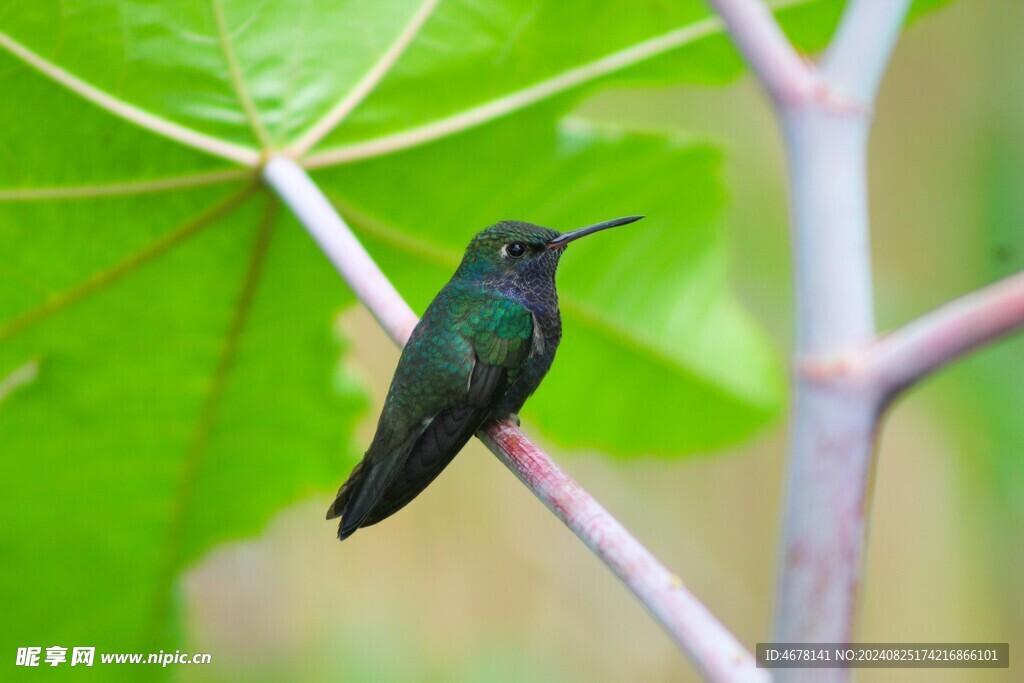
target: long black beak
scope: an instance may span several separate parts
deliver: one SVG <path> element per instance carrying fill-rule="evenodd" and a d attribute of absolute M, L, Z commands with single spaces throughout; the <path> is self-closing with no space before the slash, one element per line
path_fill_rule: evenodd
<path fill-rule="evenodd" d="M 547 249 L 555 249 L 562 248 L 570 242 L 590 234 L 607 229 L 616 227 L 632 223 L 644 218 L 644 216 L 628 216 L 607 221 L 563 233 L 548 242 Z"/>

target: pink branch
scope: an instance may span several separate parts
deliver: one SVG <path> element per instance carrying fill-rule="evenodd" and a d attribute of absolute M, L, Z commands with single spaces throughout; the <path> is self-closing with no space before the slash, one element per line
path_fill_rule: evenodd
<path fill-rule="evenodd" d="M 499 458 L 560 520 L 618 576 L 691 659 L 704 678 L 710 681 L 768 681 L 767 672 L 756 669 L 754 659 L 701 603 L 686 588 L 679 576 L 670 572 L 588 493 L 510 422 L 496 422 L 486 428 L 481 439 Z"/>
<path fill-rule="evenodd" d="M 881 338 L 856 357 L 846 372 L 854 374 L 854 380 L 866 382 L 884 394 L 892 394 L 912 384 L 980 345 L 988 343 L 1024 326 L 1024 273 L 1019 273 L 949 303 L 894 332 Z M 863 365 L 863 377 L 857 377 L 858 365 L 856 358 L 860 358 Z"/>
<path fill-rule="evenodd" d="M 291 159 L 286 157 L 274 157 L 267 162 L 263 170 L 264 179 L 284 200 L 346 282 L 383 328 L 400 347 L 404 345 L 419 319 L 384 274 L 380 270 L 308 174 Z"/>
<path fill-rule="evenodd" d="M 500 422 L 487 426 L 480 436 L 489 449 L 621 579 L 659 622 L 707 680 L 724 683 L 769 682 L 767 671 L 756 668 L 755 659 L 689 591 L 678 576 L 670 572 L 598 503 L 513 424 Z M 404 345 L 418 319 L 305 171 L 288 157 L 275 157 L 266 164 L 263 177 L 293 211 L 364 304 L 399 346 Z"/>
<path fill-rule="evenodd" d="M 870 346 L 875 336 L 870 258 L 866 158 L 871 106 L 911 0 L 849 0 L 837 33 L 820 67 L 801 63 L 764 4 L 756 0 L 713 0 L 737 45 L 771 95 L 782 120 L 789 163 L 797 321 L 796 359 L 829 358 Z M 780 642 L 850 642 L 855 638 L 857 607 L 861 593 L 877 421 L 881 396 L 870 386 L 850 385 L 833 376 L 818 376 L 805 370 L 797 377 L 791 414 L 791 445 L 774 639 Z M 781 669 L 776 676 L 785 681 L 845 682 L 852 679 L 851 669 Z"/>
<path fill-rule="evenodd" d="M 776 102 L 800 102 L 808 99 L 820 88 L 820 82 L 813 67 L 803 60 L 791 45 L 772 14 L 768 5 L 760 0 L 708 0 L 726 23 L 736 45 L 764 87 Z"/>
<path fill-rule="evenodd" d="M 821 74 L 835 89 L 840 89 L 851 97 L 866 103 L 873 101 L 913 0 L 849 0 L 840 23 L 828 49 L 821 60 Z"/>

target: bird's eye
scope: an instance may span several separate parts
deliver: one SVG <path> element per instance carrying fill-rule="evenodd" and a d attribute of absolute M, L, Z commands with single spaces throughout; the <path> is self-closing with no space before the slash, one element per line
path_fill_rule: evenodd
<path fill-rule="evenodd" d="M 505 245 L 504 251 L 507 256 L 516 259 L 521 258 L 526 252 L 526 247 L 523 243 L 517 242 L 513 242 Z"/>

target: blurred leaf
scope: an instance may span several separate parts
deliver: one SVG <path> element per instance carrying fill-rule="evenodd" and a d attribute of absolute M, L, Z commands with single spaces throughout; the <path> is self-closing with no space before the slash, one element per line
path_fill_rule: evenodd
<path fill-rule="evenodd" d="M 913 20 L 928 12 L 930 12 L 952 3 L 953 0 L 914 0 L 910 10 L 909 18 Z"/>
<path fill-rule="evenodd" d="M 1004 611 L 1015 633 L 1024 629 L 1024 599 L 1017 588 L 1024 569 L 1024 549 L 1018 541 L 1024 530 L 1024 401 L 1024 334 L 1018 332 L 971 356 L 955 376 L 961 379 L 959 390 L 976 430 L 967 450 L 971 472 L 982 471 L 983 497 L 992 501 L 994 515 L 987 521 L 997 532 L 996 556 L 1000 595 L 1005 595 Z M 987 268 L 979 275 L 982 280 L 998 280 L 1024 271 L 1024 197 L 1021 193 L 1021 180 L 1024 176 L 1024 139 L 1020 134 L 1020 116 L 1024 109 L 1024 85 L 1019 77 L 999 83 L 995 95 L 996 105 L 987 111 L 987 128 L 980 147 L 982 151 L 977 171 L 978 193 L 984 201 L 982 216 L 988 257 Z M 1022 55 L 1023 51 L 1015 45 L 1009 58 Z M 977 434 L 983 435 L 982 443 L 978 444 Z"/>
<path fill-rule="evenodd" d="M 984 353 L 975 363 L 983 379 L 979 384 L 981 402 L 987 427 L 992 433 L 992 451 L 996 488 L 1000 501 L 1013 518 L 1008 520 L 1018 531 L 1024 529 L 1024 454 L 1024 367 L 1024 336 L 1019 332 Z M 1024 198 L 1021 194 L 1021 180 L 1024 176 L 1024 159 L 1020 155 L 1024 148 L 1017 129 L 1018 121 L 1007 114 L 999 135 L 994 134 L 986 147 L 988 152 L 983 176 L 988 197 L 988 248 L 991 261 L 988 276 L 995 280 L 1024 272 Z M 1024 109 L 1024 92 L 1017 92 L 1016 110 Z M 1013 112 L 1009 106 L 1003 112 Z"/>

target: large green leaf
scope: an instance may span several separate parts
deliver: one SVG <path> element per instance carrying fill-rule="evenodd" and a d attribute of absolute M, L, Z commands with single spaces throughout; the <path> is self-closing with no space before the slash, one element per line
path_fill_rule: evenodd
<path fill-rule="evenodd" d="M 683 0 L 639 6 L 631 3 L 541 2 L 534 0 L 507 0 L 482 11 L 478 3 L 465 0 L 441 2 L 414 41 L 368 98 L 322 141 L 310 159 L 313 164 L 349 160 L 409 147 L 500 118 L 543 101 L 596 84 L 654 83 L 687 81 L 707 83 L 723 82 L 739 74 L 742 66 L 706 0 Z M 774 0 L 768 3 L 787 21 L 802 26 L 800 39 L 807 44 L 820 44 L 834 25 L 841 3 L 831 0 Z"/>
<path fill-rule="evenodd" d="M 336 369 L 330 319 L 351 298 L 302 232 L 253 182 L 262 156 L 286 146 L 319 177 L 417 307 L 422 307 L 446 276 L 471 232 L 502 217 L 528 218 L 565 228 L 627 211 L 651 213 L 647 223 L 573 247 L 562 274 L 568 335 L 550 384 L 533 400 L 531 418 L 559 442 L 626 453 L 685 452 L 739 439 L 766 420 L 778 404 L 779 378 L 763 340 L 726 292 L 722 243 L 713 223 L 722 201 L 717 153 L 705 143 L 567 124 L 556 134 L 557 118 L 589 86 L 614 82 L 721 81 L 741 68 L 702 0 L 636 5 L 531 0 L 286 2 L 282 0 L 49 0 L 0 6 L 0 427 L 0 445 L 11 517 L 3 529 L 4 646 L 81 642 L 126 648 L 156 639 L 169 625 L 175 576 L 181 567 L 220 539 L 251 533 L 279 506 L 308 490 L 336 485 L 343 475 L 360 394 Z M 778 0 L 789 27 L 805 46 L 819 45 L 835 21 L 837 0 Z"/>
<path fill-rule="evenodd" d="M 262 147 L 317 147 L 314 164 L 372 156 L 456 133 L 548 99 L 595 83 L 693 80 L 718 83 L 740 72 L 740 64 L 704 0 L 684 0 L 640 6 L 622 3 L 546 2 L 539 0 L 506 0 L 482 6 L 469 0 L 407 0 L 288 3 L 281 0 L 229 0 L 148 2 L 144 0 L 46 1 L 23 7 L 11 4 L 0 10 L 0 46 L 44 76 L 114 114 L 189 145 L 244 162 L 255 162 Z M 768 2 L 799 30 L 799 40 L 808 45 L 819 45 L 831 29 L 841 3 L 837 0 L 775 0 Z"/>
<path fill-rule="evenodd" d="M 118 100 L 198 132 L 255 150 L 263 141 L 284 142 L 298 128 L 324 114 L 338 96 L 347 92 L 376 62 L 415 13 L 417 5 L 406 0 L 347 0 L 343 2 L 286 2 L 262 0 L 220 0 L 152 2 L 141 0 L 43 0 L 22 8 L 9 3 L 0 11 L 0 27 L 10 40 Z M 268 134 L 265 140 L 253 130 L 248 110 L 258 113 L 258 126 Z"/>
<path fill-rule="evenodd" d="M 273 200 L 264 196 L 211 223 L 187 222 L 179 227 L 170 204 L 142 223 L 124 217 L 148 214 L 145 200 L 107 200 L 99 210 L 42 226 L 27 224 L 4 211 L 0 247 L 5 254 L 3 311 L 22 311 L 0 326 L 0 374 L 34 372 L 36 379 L 15 388 L 0 402 L 0 447 L 6 503 L 12 517 L 0 533 L 5 556 L 0 594 L 13 612 L 4 629 L 21 644 L 153 644 L 166 628 L 175 577 L 180 569 L 216 540 L 257 531 L 274 509 L 338 478 L 351 454 L 349 430 L 361 404 L 359 391 L 332 378 L 337 349 L 327 323 L 347 294 L 297 225 L 273 216 Z M 83 284 L 66 286 L 61 270 L 42 268 L 57 254 L 70 273 L 91 272 Z M 222 192 L 200 190 L 187 197 L 188 204 L 215 203 Z M 147 240 L 156 247 L 135 247 L 134 242 Z M 45 237 L 28 239 L 35 230 Z"/>

